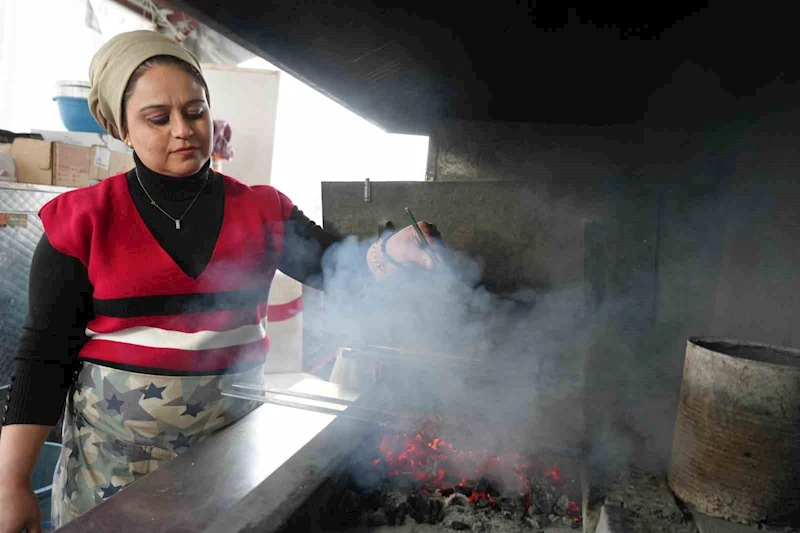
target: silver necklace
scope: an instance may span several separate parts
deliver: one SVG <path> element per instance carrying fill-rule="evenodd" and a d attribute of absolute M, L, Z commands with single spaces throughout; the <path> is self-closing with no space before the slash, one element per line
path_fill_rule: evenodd
<path fill-rule="evenodd" d="M 209 172 L 207 172 L 202 186 L 180 218 L 175 218 L 170 215 L 156 203 L 145 187 L 142 182 L 137 168 L 135 171 L 137 179 L 142 189 L 150 201 L 150 203 L 175 223 L 175 229 L 180 231 L 181 227 L 180 222 L 187 214 L 201 194 L 205 187 L 209 176 Z"/>

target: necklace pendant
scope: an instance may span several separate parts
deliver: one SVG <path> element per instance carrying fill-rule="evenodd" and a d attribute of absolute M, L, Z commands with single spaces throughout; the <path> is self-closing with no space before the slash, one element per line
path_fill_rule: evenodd
<path fill-rule="evenodd" d="M 180 220 L 175 220 L 175 228 L 176 230 L 180 230 Z"/>

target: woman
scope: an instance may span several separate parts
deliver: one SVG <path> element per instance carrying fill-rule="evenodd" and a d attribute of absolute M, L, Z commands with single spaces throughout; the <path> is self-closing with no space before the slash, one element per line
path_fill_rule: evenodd
<path fill-rule="evenodd" d="M 38 452 L 66 402 L 63 432 L 64 445 L 54 479 L 52 514 L 55 527 L 61 526 L 219 429 L 249 413 L 255 404 L 220 396 L 220 385 L 230 380 L 259 382 L 268 345 L 265 329 L 268 291 L 276 267 L 302 282 L 322 287 L 321 256 L 336 240 L 304 216 L 283 194 L 268 186 L 249 187 L 209 169 L 213 135 L 208 90 L 196 58 L 168 38 L 144 30 L 116 36 L 101 49 L 92 61 L 90 107 L 100 125 L 135 149 L 135 169 L 88 188 L 64 193 L 39 212 L 46 232 L 35 252 L 31 271 L 29 313 L 21 341 L 0 446 L 0 532 L 39 531 L 39 509 L 29 481 Z M 362 256 L 366 271 L 381 279 L 405 264 L 431 267 L 431 259 L 422 249 L 412 228 L 407 228 L 374 245 Z M 423 224 L 423 231 L 435 237 L 434 227 Z"/>

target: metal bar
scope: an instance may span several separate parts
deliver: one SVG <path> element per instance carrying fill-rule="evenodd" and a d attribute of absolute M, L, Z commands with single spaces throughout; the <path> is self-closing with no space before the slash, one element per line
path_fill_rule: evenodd
<path fill-rule="evenodd" d="M 14 182 L 0 181 L 0 189 L 10 189 L 35 192 L 62 193 L 73 189 L 75 188 L 58 186 L 33 184 L 28 183 Z"/>
<path fill-rule="evenodd" d="M 364 349 L 371 350 L 379 350 L 398 353 L 401 354 L 410 354 L 414 356 L 422 356 L 443 359 L 448 359 L 459 362 L 468 362 L 474 360 L 466 357 L 456 356 L 448 354 L 429 352 L 405 350 L 401 348 L 389 346 L 375 345 L 369 345 Z"/>
<path fill-rule="evenodd" d="M 348 414 L 343 410 L 332 409 L 318 406 L 268 398 L 256 394 L 252 394 L 244 392 L 237 392 L 223 391 L 221 395 L 230 397 L 255 401 L 314 412 L 331 415 L 352 420 L 384 426 L 388 425 L 388 422 L 369 419 Z"/>
<path fill-rule="evenodd" d="M 396 417 L 397 415 L 389 412 L 372 408 L 356 405 L 354 401 L 313 394 L 282 389 L 269 388 L 245 383 L 233 383 L 232 387 L 245 390 L 280 395 L 290 396 L 298 398 L 341 405 L 356 410 L 366 411 L 384 417 Z"/>
<path fill-rule="evenodd" d="M 277 389 L 244 383 L 233 383 L 232 387 L 245 390 L 289 396 L 311 400 L 324 402 L 346 406 L 350 406 L 354 403 L 349 400 L 313 394 L 282 389 Z"/>
<path fill-rule="evenodd" d="M 13 215 L 39 216 L 38 215 L 38 213 L 33 211 L 24 211 L 4 210 L 0 209 L 0 214 Z"/>
<path fill-rule="evenodd" d="M 395 348 L 380 346 L 369 346 L 365 348 L 349 347 L 344 349 L 345 352 L 352 352 L 353 356 L 362 355 L 368 357 L 396 361 L 401 363 L 405 362 L 410 363 L 421 363 L 433 365 L 440 364 L 475 365 L 481 364 L 482 361 L 474 358 L 421 352 L 413 352 Z"/>

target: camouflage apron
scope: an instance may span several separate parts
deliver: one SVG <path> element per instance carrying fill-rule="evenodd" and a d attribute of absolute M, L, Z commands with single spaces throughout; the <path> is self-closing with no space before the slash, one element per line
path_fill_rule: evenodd
<path fill-rule="evenodd" d="M 51 515 L 53 528 L 60 527 L 158 467 L 162 463 L 179 455 L 214 432 L 239 419 L 257 407 L 258 403 L 220 396 L 220 386 L 238 381 L 262 384 L 263 366 L 238 374 L 207 376 L 162 376 L 125 371 L 85 362 L 67 400 L 63 428 L 63 446 L 53 480 Z"/>

